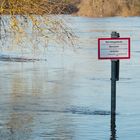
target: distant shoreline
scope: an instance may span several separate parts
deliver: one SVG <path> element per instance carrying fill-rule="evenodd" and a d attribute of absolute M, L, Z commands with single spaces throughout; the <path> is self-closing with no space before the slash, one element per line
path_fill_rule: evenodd
<path fill-rule="evenodd" d="M 125 17 L 130 16 L 140 16 L 140 1 L 138 0 L 133 1 L 129 0 L 114 0 L 112 3 L 112 0 L 97 0 L 99 1 L 93 0 L 77 0 L 77 2 L 71 4 L 68 10 L 70 9 L 70 14 L 73 14 L 79 16 L 96 17 L 108 17 L 121 16 Z M 72 0 L 70 1 L 75 1 L 73 0 Z"/>
<path fill-rule="evenodd" d="M 42 5 L 37 5 L 39 4 L 39 0 L 37 0 L 36 3 L 30 3 L 30 5 L 27 5 L 26 1 L 24 5 L 24 2 L 22 7 L 20 4 L 20 7 L 14 6 L 16 7 L 11 7 L 7 4 L 8 5 L 5 4 L 0 10 L 0 15 L 24 15 L 29 14 L 38 15 L 42 15 L 49 14 L 47 15 L 53 14 L 57 15 L 61 14 L 65 14 L 78 16 L 93 17 L 111 17 L 120 16 L 124 17 L 133 16 L 140 16 L 140 0 L 113 0 L 113 3 L 112 0 L 67 0 L 66 2 L 58 3 L 51 3 L 45 0 L 42 0 Z"/>

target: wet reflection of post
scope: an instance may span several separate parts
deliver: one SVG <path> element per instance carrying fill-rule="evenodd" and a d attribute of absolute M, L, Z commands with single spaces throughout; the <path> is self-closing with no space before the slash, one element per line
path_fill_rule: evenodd
<path fill-rule="evenodd" d="M 111 133 L 110 140 L 116 140 L 116 114 L 111 114 L 111 126 L 110 124 L 111 129 Z"/>

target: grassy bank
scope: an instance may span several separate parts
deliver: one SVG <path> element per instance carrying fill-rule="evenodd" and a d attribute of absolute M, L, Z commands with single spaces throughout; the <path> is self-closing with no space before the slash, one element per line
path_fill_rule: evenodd
<path fill-rule="evenodd" d="M 74 14 L 72 13 L 82 16 L 102 17 L 109 16 L 139 16 L 140 14 L 140 0 L 94 0 L 17 0 L 3 0 L 1 1 L 0 2 L 0 14 L 11 14 L 9 15 L 20 14 L 24 15 L 31 14 L 35 14 L 39 15 L 48 14 Z"/>
<path fill-rule="evenodd" d="M 83 16 L 101 17 L 112 16 L 139 16 L 140 14 L 140 0 L 112 0 L 114 1 L 110 0 L 81 0 L 79 5 L 78 8 L 79 8 L 78 15 Z"/>

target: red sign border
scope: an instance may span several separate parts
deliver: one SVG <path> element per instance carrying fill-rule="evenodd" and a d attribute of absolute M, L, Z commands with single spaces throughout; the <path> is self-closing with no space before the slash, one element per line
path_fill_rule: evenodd
<path fill-rule="evenodd" d="M 102 60 L 106 59 L 105 60 L 111 59 L 112 60 L 116 59 L 114 60 L 119 59 L 130 59 L 130 38 L 98 38 L 98 59 Z M 100 54 L 100 40 L 128 40 L 128 57 L 101 57 Z"/>

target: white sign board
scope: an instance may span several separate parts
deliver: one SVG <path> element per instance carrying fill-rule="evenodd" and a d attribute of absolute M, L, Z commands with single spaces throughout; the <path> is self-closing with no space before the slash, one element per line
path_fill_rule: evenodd
<path fill-rule="evenodd" d="M 98 59 L 130 59 L 130 38 L 99 38 L 98 41 Z"/>

